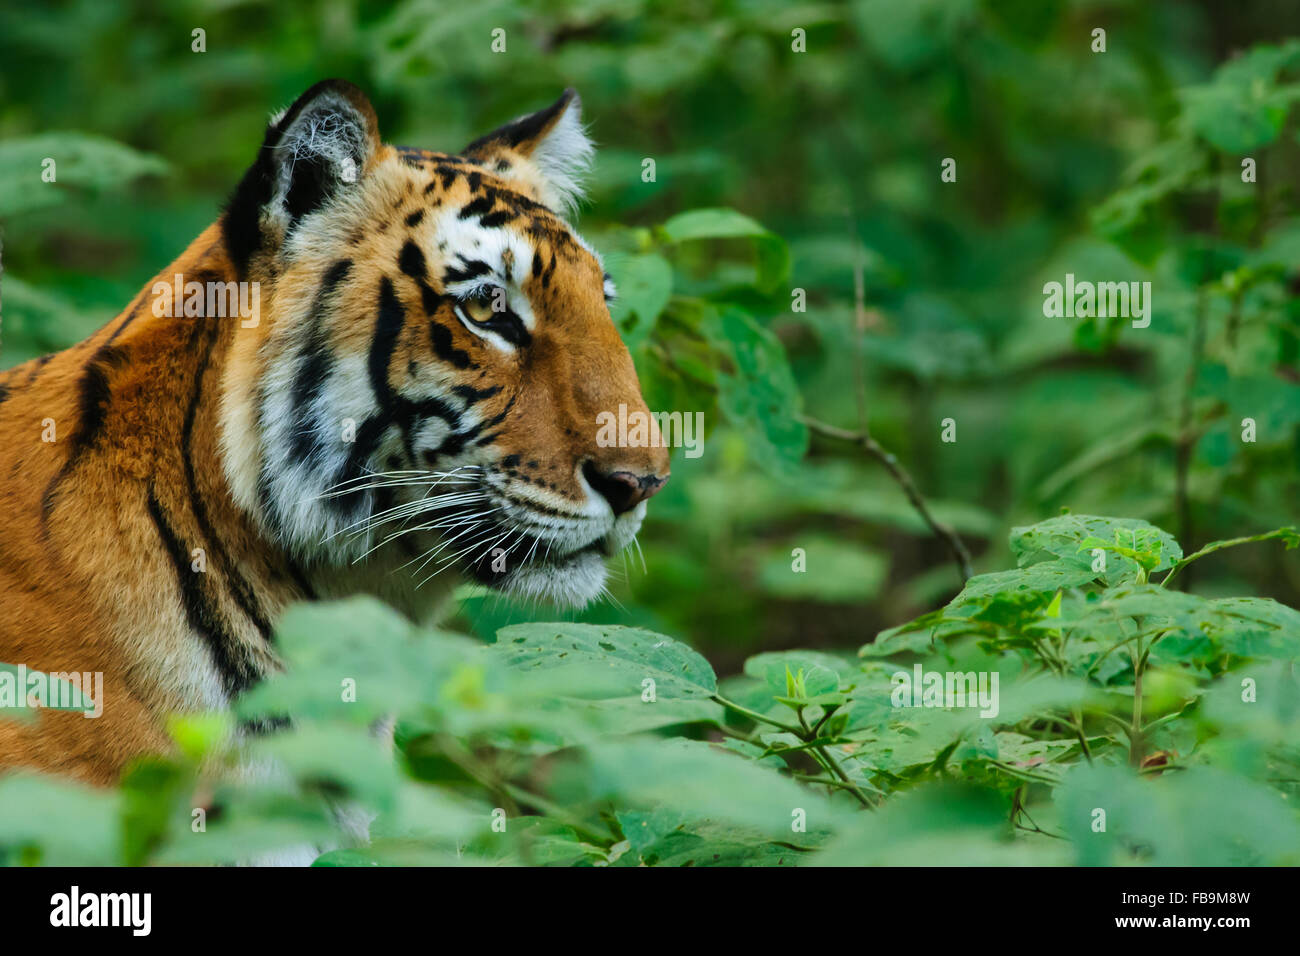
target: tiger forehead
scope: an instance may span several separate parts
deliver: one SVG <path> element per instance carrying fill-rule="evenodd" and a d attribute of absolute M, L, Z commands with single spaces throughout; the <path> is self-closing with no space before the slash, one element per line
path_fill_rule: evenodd
<path fill-rule="evenodd" d="M 394 256 L 400 267 L 404 259 L 411 268 L 419 257 L 418 273 L 428 276 L 437 292 L 445 292 L 450 283 L 497 282 L 508 285 L 533 280 L 533 294 L 548 297 L 590 288 L 601 298 L 609 297 L 599 256 L 555 213 L 488 170 L 482 163 L 460 156 L 406 147 L 392 147 L 385 175 L 372 178 L 381 185 L 365 221 L 354 221 L 347 243 L 353 247 L 370 247 L 369 255 Z M 512 235 L 522 242 L 489 240 L 494 235 Z"/>
<path fill-rule="evenodd" d="M 513 188 L 494 173 L 509 171 L 510 160 L 502 159 L 489 166 L 468 158 L 409 147 L 394 147 L 395 153 L 404 164 L 425 177 L 417 198 L 436 206 L 459 202 L 458 219 L 475 220 L 485 228 L 509 226 L 521 232 L 534 242 L 548 241 L 555 252 L 568 258 L 580 258 L 582 249 L 563 220 L 544 205 Z M 408 216 L 415 217 L 416 213 L 413 208 Z"/>

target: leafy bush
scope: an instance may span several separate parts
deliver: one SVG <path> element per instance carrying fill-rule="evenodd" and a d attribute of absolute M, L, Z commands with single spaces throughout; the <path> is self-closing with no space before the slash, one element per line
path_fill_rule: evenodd
<path fill-rule="evenodd" d="M 720 682 L 705 658 L 673 638 L 632 627 L 535 622 L 503 628 L 489 645 L 443 630 L 419 630 L 372 599 L 296 607 L 277 633 L 289 669 L 246 694 L 236 709 L 240 720 L 265 723 L 292 713 L 293 726 L 232 748 L 229 717 L 178 718 L 173 730 L 180 755 L 138 764 L 118 793 L 84 793 L 64 784 L 17 776 L 0 783 L 0 842 L 12 862 L 209 863 L 251 858 L 332 837 L 336 811 L 373 815 L 370 844 L 327 851 L 317 865 L 443 864 L 736 865 L 1055 863 L 1294 864 L 1300 861 L 1300 701 L 1293 664 L 1300 655 L 1300 613 L 1266 598 L 1201 598 L 1167 587 L 1190 563 L 1223 547 L 1272 538 L 1300 546 L 1295 529 L 1213 545 L 1187 557 L 1168 533 L 1141 521 L 1068 514 L 1011 532 L 1018 568 L 975 576 L 948 606 L 879 635 L 855 657 L 808 650 L 760 653 L 746 661 L 743 674 Z M 947 699 L 927 681 L 904 687 L 919 672 L 976 674 L 992 700 Z M 396 764 L 369 728 L 395 716 Z M 200 790 L 215 786 L 214 807 L 198 832 L 191 823 Z M 246 783 L 231 779 L 249 765 L 275 768 Z"/>

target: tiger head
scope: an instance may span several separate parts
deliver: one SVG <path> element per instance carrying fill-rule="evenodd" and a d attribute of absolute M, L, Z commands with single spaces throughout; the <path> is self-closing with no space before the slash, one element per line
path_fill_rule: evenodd
<path fill-rule="evenodd" d="M 237 334 L 223 382 L 221 443 L 224 467 L 235 498 L 294 557 L 321 567 L 342 567 L 386 555 L 389 567 L 417 583 L 453 566 L 481 583 L 564 606 L 584 605 L 604 590 L 606 558 L 633 542 L 650 498 L 669 478 L 669 461 L 643 401 L 633 364 L 608 311 L 614 291 L 599 256 L 566 222 L 593 150 L 581 127 L 579 98 L 570 90 L 545 110 L 515 120 L 452 154 L 384 145 L 371 104 L 355 86 L 335 79 L 316 85 L 270 123 L 257 159 L 241 181 L 221 221 L 226 249 L 241 280 L 259 283 L 260 319 Z M 598 441 L 600 413 L 620 411 L 650 422 L 650 440 L 628 448 Z"/>

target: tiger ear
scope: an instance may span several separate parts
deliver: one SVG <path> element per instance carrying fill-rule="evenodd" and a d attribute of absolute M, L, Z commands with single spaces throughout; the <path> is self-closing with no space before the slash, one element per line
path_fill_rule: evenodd
<path fill-rule="evenodd" d="M 317 83 L 271 120 L 257 158 L 239 185 L 223 217 L 223 231 L 232 257 L 241 268 L 264 246 L 274 247 L 285 240 L 301 219 L 362 179 L 381 142 L 376 115 L 364 92 L 345 80 L 333 79 Z"/>
<path fill-rule="evenodd" d="M 525 186 L 545 205 L 562 215 L 570 215 L 582 197 L 581 178 L 591 165 L 594 146 L 583 130 L 581 118 L 581 101 L 576 91 L 570 88 L 552 105 L 540 111 L 523 116 L 474 141 L 461 154 L 483 164 L 497 175 Z"/>

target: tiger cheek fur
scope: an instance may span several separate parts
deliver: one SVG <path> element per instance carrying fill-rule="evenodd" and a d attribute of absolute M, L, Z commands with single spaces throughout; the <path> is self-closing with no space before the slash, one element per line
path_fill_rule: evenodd
<path fill-rule="evenodd" d="M 48 672 L 101 672 L 104 680 L 102 717 L 46 711 L 31 723 L 0 722 L 0 768 L 29 765 L 107 784 L 135 754 L 168 747 L 163 724 L 167 712 L 218 708 L 279 665 L 274 643 L 275 620 L 291 602 L 373 592 L 418 619 L 428 615 L 457 580 L 467 577 L 523 596 L 579 607 L 604 590 L 604 558 L 632 542 L 652 495 L 669 476 L 663 447 L 603 447 L 596 441 L 600 412 L 647 412 L 629 355 L 608 315 L 610 286 L 597 255 L 565 222 L 591 151 L 571 90 L 550 107 L 501 127 L 454 155 L 385 145 L 370 103 L 356 87 L 337 79 L 316 85 L 270 123 L 261 148 L 222 216 L 106 327 L 75 347 L 0 373 L 0 661 Z M 204 287 L 241 282 L 258 308 L 249 316 L 213 310 L 211 294 L 189 315 L 176 315 L 175 276 Z M 41 441 L 46 420 L 53 420 L 57 439 Z"/>

